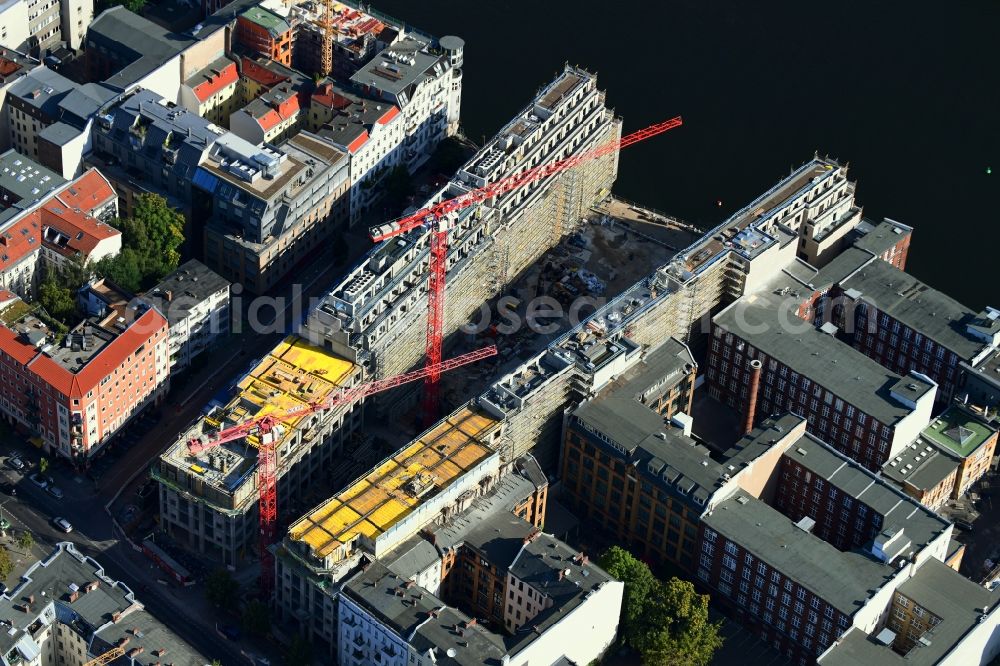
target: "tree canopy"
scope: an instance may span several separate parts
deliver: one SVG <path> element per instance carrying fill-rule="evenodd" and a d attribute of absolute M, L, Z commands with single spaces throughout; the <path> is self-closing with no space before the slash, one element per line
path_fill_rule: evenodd
<path fill-rule="evenodd" d="M 624 644 L 634 649 L 641 655 L 644 666 L 705 666 L 710 662 L 714 653 L 722 644 L 718 623 L 711 623 L 708 618 L 708 596 L 698 594 L 691 582 L 672 577 L 667 581 L 660 581 L 653 575 L 648 566 L 620 547 L 614 546 L 601 558 L 601 566 L 611 575 L 625 584 L 621 623 L 621 639 Z"/>
<path fill-rule="evenodd" d="M 221 608 L 231 608 L 236 605 L 239 589 L 239 585 L 227 570 L 223 569 L 218 569 L 212 573 L 206 578 L 205 585 L 205 593 L 207 600 L 215 606 Z"/>
<path fill-rule="evenodd" d="M 119 220 L 116 225 L 122 230 L 123 249 L 118 255 L 102 259 L 94 266 L 94 272 L 99 276 L 108 278 L 125 289 L 134 292 L 150 288 L 171 272 L 176 269 L 180 261 L 179 249 L 184 240 L 184 217 L 177 211 L 171 208 L 162 196 L 155 194 L 143 194 L 138 197 L 132 216 Z"/>

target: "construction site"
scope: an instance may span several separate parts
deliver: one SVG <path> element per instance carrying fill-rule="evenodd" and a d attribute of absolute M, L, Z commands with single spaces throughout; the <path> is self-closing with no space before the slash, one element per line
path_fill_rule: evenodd
<path fill-rule="evenodd" d="M 617 173 L 617 151 L 457 212 L 448 224 L 447 305 L 440 334 L 447 339 L 476 313 L 482 304 L 497 295 L 582 222 L 592 205 L 608 195 Z M 392 376 L 417 365 L 424 355 L 427 311 L 427 284 L 431 235 L 423 227 L 380 243 L 335 287 L 309 317 L 306 326 L 309 337 L 334 352 L 365 366 L 371 376 Z M 596 88 L 596 78 L 584 70 L 568 67 L 431 199 L 431 203 L 453 198 L 508 175 L 612 143 L 620 137 L 621 123 L 604 104 L 604 94 Z"/>

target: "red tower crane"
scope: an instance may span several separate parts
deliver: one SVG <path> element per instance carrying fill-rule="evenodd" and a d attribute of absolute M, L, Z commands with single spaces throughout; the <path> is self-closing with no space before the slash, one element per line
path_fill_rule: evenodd
<path fill-rule="evenodd" d="M 300 417 L 327 410 L 346 403 L 428 377 L 432 373 L 439 374 L 496 355 L 496 346 L 489 346 L 418 370 L 388 378 L 361 384 L 350 388 L 341 389 L 323 400 L 301 405 L 282 412 L 270 414 L 215 432 L 206 439 L 199 437 L 190 439 L 187 443 L 190 454 L 196 455 L 208 449 L 251 435 L 259 436 L 258 457 L 259 523 L 260 530 L 261 584 L 265 595 L 269 595 L 273 585 L 273 563 L 268 547 L 274 542 L 277 520 L 276 481 L 277 483 L 275 444 L 278 436 L 273 431 L 283 420 L 293 417 Z"/>
<path fill-rule="evenodd" d="M 573 168 L 581 164 L 661 134 L 682 124 L 682 118 L 677 116 L 579 154 L 540 165 L 522 172 L 513 174 L 461 195 L 424 208 L 414 213 L 385 224 L 373 227 L 369 231 L 372 242 L 378 242 L 401 235 L 418 227 L 425 226 L 430 230 L 430 248 L 428 290 L 428 308 L 426 332 L 426 374 L 423 406 L 425 421 L 429 424 L 437 417 L 440 371 L 433 370 L 442 358 L 443 323 L 449 228 L 446 216 L 450 213 L 484 202 L 526 185 Z"/>

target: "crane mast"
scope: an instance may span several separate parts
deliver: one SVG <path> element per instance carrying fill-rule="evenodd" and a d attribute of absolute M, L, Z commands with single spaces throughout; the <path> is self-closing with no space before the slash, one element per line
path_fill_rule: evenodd
<path fill-rule="evenodd" d="M 682 118 L 678 116 L 649 126 L 619 139 L 605 143 L 591 150 L 550 162 L 510 175 L 454 198 L 445 200 L 388 223 L 370 228 L 369 233 L 372 242 L 379 242 L 401 235 L 419 227 L 429 227 L 428 300 L 425 355 L 427 367 L 432 368 L 441 361 L 444 330 L 444 311 L 448 250 L 449 214 L 492 199 L 527 185 L 566 171 L 658 135 L 682 125 Z M 423 403 L 425 424 L 429 426 L 436 418 L 439 406 L 439 372 L 430 371 L 426 376 Z"/>
<path fill-rule="evenodd" d="M 320 25 L 322 31 L 321 52 L 321 61 L 320 72 L 321 76 L 329 76 L 332 70 L 334 33 L 332 13 L 332 0 L 323 0 L 323 12 Z"/>
<path fill-rule="evenodd" d="M 274 430 L 283 420 L 295 417 L 299 418 L 323 411 L 427 377 L 434 372 L 439 377 L 441 373 L 497 355 L 496 346 L 488 346 L 442 362 L 407 373 L 339 390 L 324 400 L 297 406 L 276 414 L 270 414 L 216 432 L 209 439 L 193 438 L 186 442 L 190 455 L 197 455 L 206 450 L 251 435 L 259 435 L 258 454 L 259 537 L 261 564 L 261 586 L 266 596 L 273 588 L 273 560 L 268 546 L 274 543 L 277 524 L 277 464 L 275 444 L 278 438 Z"/>

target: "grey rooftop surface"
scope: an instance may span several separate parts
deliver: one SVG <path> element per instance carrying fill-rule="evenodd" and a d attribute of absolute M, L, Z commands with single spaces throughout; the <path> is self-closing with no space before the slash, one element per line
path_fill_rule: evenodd
<path fill-rule="evenodd" d="M 116 6 L 104 11 L 91 22 L 87 32 L 86 42 L 95 44 L 116 54 L 119 60 L 129 62 L 122 69 L 105 80 L 107 84 L 123 90 L 177 55 L 195 41 L 191 37 L 170 32 L 158 25 L 120 6 Z"/>
<path fill-rule="evenodd" d="M 38 132 L 38 137 L 56 146 L 63 146 L 81 135 L 82 131 L 70 124 L 63 122 L 57 122 L 44 128 Z"/>
<path fill-rule="evenodd" d="M 854 242 L 853 246 L 869 252 L 876 256 L 881 255 L 904 238 L 912 233 L 911 228 L 887 219 L 876 223 L 864 219 L 855 232 L 861 234 Z"/>
<path fill-rule="evenodd" d="M 539 533 L 523 546 L 509 568 L 510 574 L 552 600 L 552 604 L 540 612 L 513 636 L 502 636 L 511 654 L 517 654 L 554 624 L 560 621 L 582 603 L 592 593 L 608 583 L 616 582 L 608 573 L 563 542 L 546 533 Z"/>
<path fill-rule="evenodd" d="M 881 471 L 882 476 L 891 480 L 904 487 L 908 485 L 921 490 L 927 491 L 932 489 L 956 471 L 960 461 L 948 455 L 925 439 L 918 437 L 917 439 L 884 464 Z"/>
<path fill-rule="evenodd" d="M 918 643 L 904 656 L 885 646 L 879 645 L 857 628 L 847 633 L 819 662 L 822 666 L 867 666 L 875 664 L 930 666 L 941 662 L 968 631 L 976 626 L 984 608 L 995 613 L 1000 596 L 998 592 L 991 592 L 967 579 L 937 559 L 928 559 L 912 577 L 900 585 L 899 592 L 942 620 L 925 635 L 929 642 L 928 646 Z"/>
<path fill-rule="evenodd" d="M 6 85 L 15 79 L 24 76 L 33 68 L 39 65 L 39 61 L 25 54 L 10 48 L 0 46 L 0 85 Z"/>
<path fill-rule="evenodd" d="M 848 616 L 853 615 L 869 597 L 872 591 L 887 582 L 895 572 L 895 568 L 877 561 L 871 557 L 857 552 L 843 552 L 813 534 L 802 529 L 774 508 L 741 490 L 714 506 L 713 510 L 702 518 L 703 524 L 729 539 L 821 598 Z"/>
<path fill-rule="evenodd" d="M 411 644 L 417 650 L 424 652 L 434 647 L 438 648 L 437 663 L 469 665 L 500 664 L 505 652 L 499 637 L 474 623 L 463 613 L 447 606 L 440 599 L 375 560 L 344 585 L 342 593 Z M 455 650 L 455 657 L 445 657 L 449 647 Z"/>
<path fill-rule="evenodd" d="M 26 635 L 25 631 L 40 616 L 46 615 L 46 606 L 54 604 L 53 613 L 47 615 L 48 621 L 58 621 L 67 624 L 87 641 L 96 633 L 97 655 L 106 651 L 100 644 L 105 641 L 108 648 L 122 637 L 129 637 L 128 650 L 142 646 L 144 656 L 162 650 L 176 666 L 203 666 L 211 661 L 173 633 L 146 611 L 126 585 L 107 576 L 98 562 L 79 553 L 71 542 L 63 542 L 44 560 L 37 562 L 23 575 L 20 585 L 0 596 L 0 619 L 12 628 L 0 634 L 0 650 L 5 655 Z M 70 602 L 71 584 L 78 589 L 78 597 Z M 97 581 L 96 589 L 86 591 L 85 585 Z M 26 602 L 31 610 L 24 611 Z M 31 596 L 34 603 L 27 603 Z M 56 640 L 54 634 L 49 640 Z"/>
<path fill-rule="evenodd" d="M 714 324 L 742 339 L 763 353 L 830 391 L 849 404 L 890 427 L 912 411 L 889 394 L 893 390 L 903 390 L 911 400 L 935 389 L 931 385 L 911 375 L 904 378 L 884 368 L 875 361 L 830 335 L 797 318 L 782 296 L 767 291 L 741 298 L 714 317 Z"/>
<path fill-rule="evenodd" d="M 853 461 L 807 433 L 785 451 L 785 456 L 801 465 L 854 499 L 863 503 L 884 517 L 882 529 L 902 530 L 911 547 L 919 550 L 950 526 L 947 521 Z"/>
<path fill-rule="evenodd" d="M 56 189 L 68 182 L 58 174 L 11 149 L 0 155 L 0 188 L 11 194 L 13 199 L 7 202 L 8 206 L 21 204 L 20 208 L 26 208 L 32 203 L 44 198 Z"/>
<path fill-rule="evenodd" d="M 199 261 L 192 259 L 181 265 L 172 273 L 164 278 L 144 295 L 142 298 L 157 308 L 168 320 L 168 324 L 172 326 L 187 317 L 191 308 L 199 304 L 220 290 L 229 289 L 230 283 Z M 168 291 L 171 295 L 168 301 Z"/>
<path fill-rule="evenodd" d="M 883 261 L 873 261 L 841 283 L 842 289 L 859 291 L 863 299 L 891 317 L 954 352 L 963 360 L 969 360 L 986 347 L 984 340 L 974 338 L 966 332 L 966 325 L 981 323 L 979 315 L 947 295 L 928 286 L 909 274 Z M 986 322 L 986 327 L 995 330 L 1000 329 L 1000 325 L 995 322 Z"/>
<path fill-rule="evenodd" d="M 81 130 L 85 128 L 90 118 L 94 116 L 101 107 L 121 93 L 103 83 L 88 83 L 75 88 L 59 101 L 58 105 L 61 111 L 61 120 Z"/>
<path fill-rule="evenodd" d="M 435 77 L 443 71 L 442 57 L 425 52 L 426 43 L 407 37 L 384 50 L 352 76 L 351 81 L 360 86 L 370 86 L 391 95 L 399 95 L 419 83 L 426 77 Z"/>
<path fill-rule="evenodd" d="M 68 93 L 76 88 L 77 84 L 58 73 L 42 65 L 32 70 L 25 76 L 13 84 L 8 91 L 9 95 L 19 98 L 26 104 L 37 109 L 50 118 L 55 119 L 59 117 L 59 103 Z"/>

